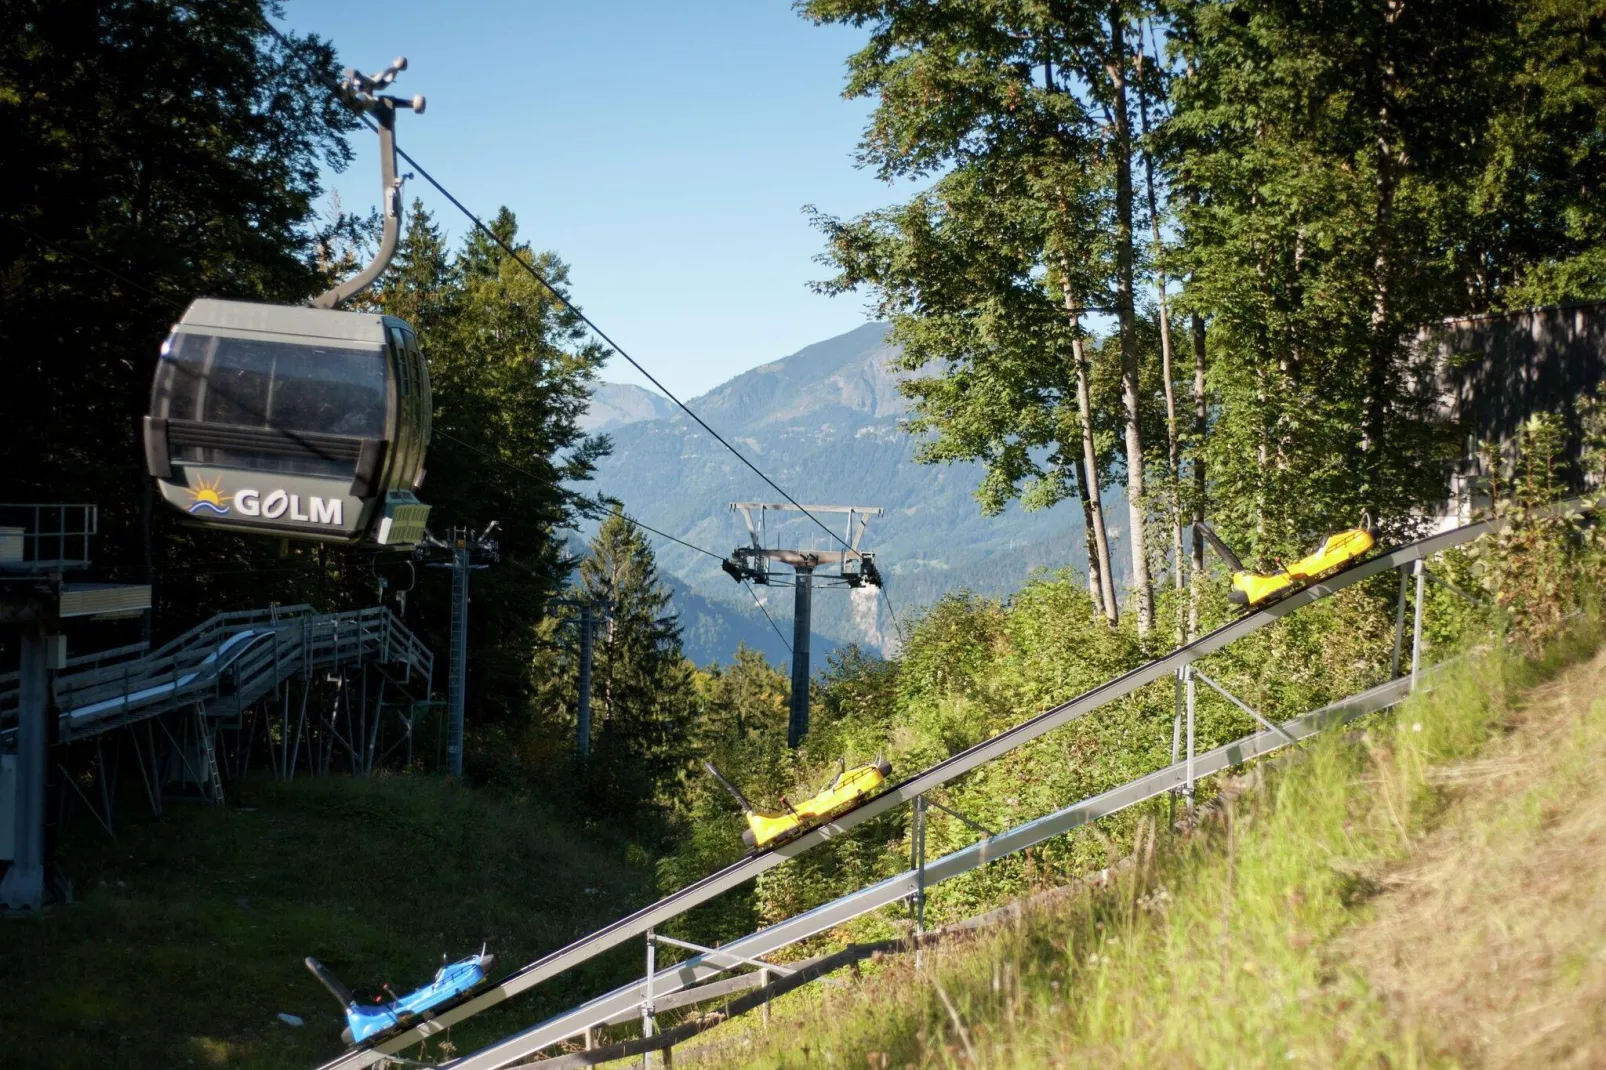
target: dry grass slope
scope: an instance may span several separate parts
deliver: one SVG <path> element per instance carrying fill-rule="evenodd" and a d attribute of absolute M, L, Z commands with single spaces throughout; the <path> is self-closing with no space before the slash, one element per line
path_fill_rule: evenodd
<path fill-rule="evenodd" d="M 1436 769 L 1429 779 L 1455 800 L 1444 822 L 1423 840 L 1411 860 L 1388 874 L 1375 918 L 1344 941 L 1341 948 L 1383 994 L 1392 1016 L 1437 1039 L 1441 1054 L 1476 1066 L 1591 1066 L 1606 1057 L 1606 831 L 1606 653 L 1530 693 L 1506 723 L 1510 733 L 1490 746 L 1481 758 Z"/>

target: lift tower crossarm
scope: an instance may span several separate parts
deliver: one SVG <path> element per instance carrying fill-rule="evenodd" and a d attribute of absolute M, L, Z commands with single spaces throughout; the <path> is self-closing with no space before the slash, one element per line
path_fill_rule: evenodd
<path fill-rule="evenodd" d="M 884 515 L 881 507 L 849 505 L 805 505 L 789 503 L 731 502 L 731 510 L 743 514 L 751 545 L 737 547 L 721 566 L 733 579 L 765 585 L 771 584 L 770 563 L 789 565 L 794 571 L 794 624 L 788 745 L 795 750 L 808 730 L 812 591 L 816 581 L 815 570 L 823 565 L 836 565 L 837 573 L 823 575 L 824 586 L 858 588 L 867 583 L 880 588 L 883 580 L 874 562 L 874 554 L 858 549 L 870 518 Z M 842 550 L 819 550 L 800 548 L 768 548 L 764 544 L 766 514 L 771 510 L 781 512 L 847 514 L 847 527 Z"/>
<path fill-rule="evenodd" d="M 823 565 L 842 565 L 861 556 L 850 551 L 832 551 L 781 549 L 761 549 L 756 551 L 750 551 L 750 555 L 794 567 L 815 567 Z"/>
<path fill-rule="evenodd" d="M 788 503 L 737 502 L 730 505 L 731 510 L 742 512 L 754 548 L 761 548 L 765 513 L 771 511 L 803 512 L 812 514 L 825 513 L 848 514 L 847 534 L 844 540 L 854 556 L 858 556 L 858 546 L 870 519 L 885 514 L 882 507 L 843 505 L 796 505 Z M 757 511 L 758 521 L 755 526 L 753 513 Z"/>

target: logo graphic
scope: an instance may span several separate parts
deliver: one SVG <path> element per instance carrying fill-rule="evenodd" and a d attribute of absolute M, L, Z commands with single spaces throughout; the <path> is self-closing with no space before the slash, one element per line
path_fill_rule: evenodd
<path fill-rule="evenodd" d="M 209 514 L 215 516 L 227 516 L 230 512 L 229 500 L 231 496 L 220 494 L 219 489 L 222 477 L 220 475 L 209 484 L 203 481 L 194 488 L 186 489 L 193 500 L 187 511 L 193 515 Z"/>

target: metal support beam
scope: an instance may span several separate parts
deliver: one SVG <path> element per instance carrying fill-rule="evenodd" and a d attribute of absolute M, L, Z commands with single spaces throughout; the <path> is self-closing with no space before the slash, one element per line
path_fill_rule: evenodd
<path fill-rule="evenodd" d="M 1471 594 L 1450 583 L 1430 571 L 1426 571 L 1426 579 L 1442 587 L 1471 604 L 1479 606 L 1488 607 L 1492 605 L 1489 601 Z"/>
<path fill-rule="evenodd" d="M 300 757 L 301 741 L 306 721 L 307 707 L 312 684 L 310 680 L 304 677 L 302 685 L 302 697 L 299 716 L 294 735 L 294 739 L 287 756 L 287 778 L 293 782 Z M 311 759 L 309 755 L 309 773 L 314 772 L 311 768 Z"/>
<path fill-rule="evenodd" d="M 653 930 L 649 929 L 646 934 L 646 968 L 644 982 L 644 997 L 641 1008 L 643 1038 L 650 1038 L 653 1034 L 654 1021 L 653 992 L 653 981 L 656 970 L 655 961 L 656 943 Z M 651 1052 L 643 1055 L 643 1070 L 651 1070 Z"/>
<path fill-rule="evenodd" d="M 1194 671 L 1191 663 L 1182 668 L 1185 691 L 1186 723 L 1186 771 L 1183 789 L 1186 809 L 1189 814 L 1193 813 L 1195 790 L 1195 730 L 1196 690 L 1193 678 Z"/>
<path fill-rule="evenodd" d="M 459 532 L 454 536 L 452 567 L 452 601 L 450 617 L 451 658 L 448 693 L 449 725 L 447 751 L 448 774 L 461 779 L 462 773 L 466 680 L 467 630 L 469 600 L 470 552 L 467 532 Z"/>
<path fill-rule="evenodd" d="M 997 834 L 993 831 L 956 810 L 928 797 L 925 804 L 936 808 L 961 822 L 984 836 L 992 836 Z"/>
<path fill-rule="evenodd" d="M 1174 678 L 1174 715 L 1170 758 L 1171 764 L 1175 765 L 1179 759 L 1184 711 L 1184 673 L 1179 669 Z M 1169 796 L 1168 809 L 1168 824 L 1173 824 L 1175 820 L 1175 804 L 1178 792 L 1172 791 Z"/>
<path fill-rule="evenodd" d="M 924 931 L 925 883 L 926 833 L 926 797 L 922 795 L 916 798 L 913 809 L 915 863 L 913 868 L 916 875 L 913 900 L 915 915 L 915 931 L 917 936 Z"/>
<path fill-rule="evenodd" d="M 37 627 L 27 627 L 21 636 L 20 651 L 14 846 L 12 862 L 0 882 L 0 909 L 11 911 L 38 910 L 44 905 L 46 793 L 48 737 L 47 706 L 49 692 L 45 634 Z"/>
<path fill-rule="evenodd" d="M 1416 601 L 1414 613 L 1411 673 L 1411 686 L 1415 689 L 1420 671 L 1423 642 L 1423 627 L 1426 567 L 1424 559 L 1418 558 L 1414 563 L 1414 573 L 1416 578 L 1415 593 Z"/>
<path fill-rule="evenodd" d="M 1191 674 L 1201 680 L 1225 698 L 1239 709 L 1250 716 L 1268 730 L 1282 732 L 1290 743 L 1296 742 L 1283 729 L 1269 721 L 1258 712 L 1229 692 L 1222 686 L 1197 668 L 1193 666 Z"/>
<path fill-rule="evenodd" d="M 56 768 L 64 784 L 68 786 L 77 797 L 81 801 L 111 839 L 115 840 L 116 836 L 109 819 L 110 815 L 109 808 L 104 816 L 101 812 L 83 791 L 69 771 L 58 762 Z M 64 815 L 58 820 L 65 820 Z"/>
<path fill-rule="evenodd" d="M 1391 664 L 1390 679 L 1398 679 L 1402 652 L 1408 584 L 1408 569 L 1403 565 L 1399 570 L 1399 589 L 1397 601 L 1392 659 Z"/>
<path fill-rule="evenodd" d="M 810 638 L 813 570 L 811 566 L 798 565 L 795 570 L 794 632 L 788 743 L 789 748 L 796 749 L 806 735 L 809 727 L 809 683 L 811 672 Z"/>
<path fill-rule="evenodd" d="M 95 760 L 96 776 L 101 798 L 104 817 L 103 824 L 107 832 L 115 839 L 115 833 L 113 827 L 113 799 L 115 795 L 115 785 L 113 779 L 115 764 L 109 768 L 105 758 L 103 744 L 103 735 L 97 735 L 95 739 L 96 761 Z"/>
<path fill-rule="evenodd" d="M 372 722 L 365 752 L 364 767 L 365 774 L 371 774 L 374 769 L 384 714 L 384 697 L 387 679 L 381 671 L 379 678 L 378 689 L 372 715 Z M 365 666 L 364 673 L 364 703 L 366 712 L 367 672 Z"/>
<path fill-rule="evenodd" d="M 144 749 L 141 744 L 137 725 L 130 725 L 127 730 L 131 736 L 142 783 L 146 791 L 153 817 L 160 817 L 162 812 L 161 801 L 161 786 L 157 769 L 154 739 L 151 735 L 150 722 L 146 721 L 145 728 L 151 751 L 150 769 L 147 773 Z"/>
<path fill-rule="evenodd" d="M 746 964 L 762 970 L 769 970 L 785 976 L 795 972 L 790 968 L 770 963 L 764 960 L 726 952 L 694 943 L 664 936 L 660 934 L 649 934 L 649 939 L 658 944 L 667 945 L 697 952 L 717 963 L 722 958 L 737 964 Z"/>

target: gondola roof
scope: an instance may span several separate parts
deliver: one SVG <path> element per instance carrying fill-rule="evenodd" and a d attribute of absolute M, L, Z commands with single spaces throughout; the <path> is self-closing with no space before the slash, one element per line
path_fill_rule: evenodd
<path fill-rule="evenodd" d="M 218 332 L 248 332 L 252 335 L 292 342 L 316 339 L 325 343 L 349 342 L 365 347 L 385 343 L 387 319 L 400 326 L 403 322 L 381 314 L 319 309 L 310 307 L 284 306 L 242 301 L 203 298 L 194 301 L 184 314 L 178 326 L 180 330 Z"/>

